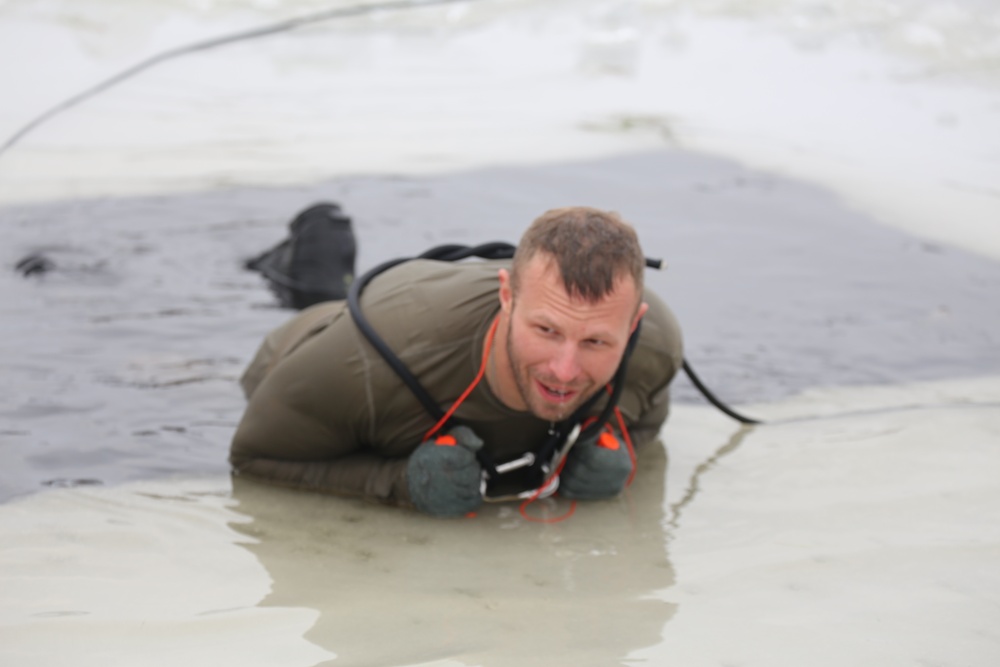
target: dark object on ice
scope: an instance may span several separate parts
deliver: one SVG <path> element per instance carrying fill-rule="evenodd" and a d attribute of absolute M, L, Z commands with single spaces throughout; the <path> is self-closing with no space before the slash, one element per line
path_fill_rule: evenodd
<path fill-rule="evenodd" d="M 104 482 L 98 479 L 90 478 L 57 478 L 43 481 L 42 485 L 49 487 L 60 488 L 72 488 L 82 486 L 103 486 Z"/>
<path fill-rule="evenodd" d="M 33 253 L 19 260 L 15 267 L 23 276 L 27 276 L 47 273 L 55 268 L 55 263 L 43 255 L 37 253 Z"/>
<path fill-rule="evenodd" d="M 290 222 L 290 237 L 270 250 L 246 262 L 245 268 L 262 273 L 284 307 L 302 309 L 320 302 L 345 299 L 354 275 L 356 244 L 350 220 L 336 204 L 320 203 L 303 210 Z"/>

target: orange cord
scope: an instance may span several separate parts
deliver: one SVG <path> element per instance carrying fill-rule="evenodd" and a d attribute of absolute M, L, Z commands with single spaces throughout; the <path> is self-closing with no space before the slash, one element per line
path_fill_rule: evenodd
<path fill-rule="evenodd" d="M 519 510 L 522 517 L 530 522 L 549 523 L 556 523 L 567 519 L 574 514 L 577 506 L 577 501 L 573 500 L 567 512 L 557 517 L 549 518 L 533 517 L 527 513 L 527 508 L 532 502 L 536 501 L 542 490 L 551 482 L 553 478 L 559 475 L 565 465 L 567 459 L 565 457 L 560 463 L 556 471 L 546 479 L 545 483 L 520 505 Z M 632 470 L 626 482 L 626 488 L 632 484 L 636 473 L 637 465 L 637 458 L 632 441 L 621 412 L 616 405 L 614 410 L 632 465 Z M 605 433 L 613 434 L 613 429 L 610 424 L 605 424 Z M 586 424 L 594 420 L 592 417 Z"/>
<path fill-rule="evenodd" d="M 468 397 L 484 376 L 493 340 L 499 321 L 499 316 L 497 316 L 492 323 L 488 332 L 484 347 L 481 364 L 480 368 L 476 377 L 444 415 L 427 433 L 424 437 L 424 441 L 429 440 L 438 430 L 444 426 L 464 400 Z"/>
<path fill-rule="evenodd" d="M 544 488 L 556 477 L 560 474 L 566 462 L 566 458 L 564 458 L 557 468 L 534 493 L 521 503 L 519 510 L 522 517 L 528 521 L 542 523 L 556 523 L 567 519 L 574 514 L 577 506 L 577 500 L 571 501 L 570 507 L 564 514 L 557 517 L 547 518 L 533 517 L 527 513 L 527 507 L 538 498 Z"/>
<path fill-rule="evenodd" d="M 614 411 L 629 454 L 632 466 L 631 472 L 626 482 L 626 488 L 632 484 L 637 470 L 637 456 L 622 414 L 616 405 Z"/>

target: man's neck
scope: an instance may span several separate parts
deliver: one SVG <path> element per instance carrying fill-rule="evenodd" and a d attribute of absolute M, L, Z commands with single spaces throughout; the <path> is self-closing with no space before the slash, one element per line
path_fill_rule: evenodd
<path fill-rule="evenodd" d="M 491 392 L 506 406 L 515 410 L 523 410 L 527 409 L 520 399 L 520 395 L 517 389 L 508 350 L 509 318 L 501 311 L 498 315 L 496 330 L 489 352 L 486 371 L 486 379 Z"/>

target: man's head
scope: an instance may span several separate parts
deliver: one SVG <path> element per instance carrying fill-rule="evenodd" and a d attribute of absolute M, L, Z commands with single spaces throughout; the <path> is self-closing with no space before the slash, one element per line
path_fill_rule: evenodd
<path fill-rule="evenodd" d="M 567 207 L 548 211 L 534 221 L 522 236 L 515 253 L 511 273 L 512 285 L 516 294 L 520 284 L 521 275 L 531 260 L 541 252 L 556 262 L 567 294 L 594 303 L 612 290 L 617 279 L 630 275 L 639 298 L 642 294 L 645 258 L 634 230 L 615 213 L 586 207 Z"/>
<path fill-rule="evenodd" d="M 495 356 L 496 366 L 491 382 L 501 399 L 512 408 L 529 410 L 538 417 L 555 421 L 563 419 L 610 381 L 621 360 L 629 337 L 648 306 L 641 301 L 644 257 L 633 229 L 615 214 L 582 207 L 551 210 L 536 220 L 524 234 L 515 254 L 511 271 L 500 270 L 501 319 Z"/>

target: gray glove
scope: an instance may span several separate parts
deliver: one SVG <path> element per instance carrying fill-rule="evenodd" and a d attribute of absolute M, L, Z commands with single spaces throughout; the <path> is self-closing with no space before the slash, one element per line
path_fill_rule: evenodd
<path fill-rule="evenodd" d="M 621 494 L 634 468 L 628 448 L 614 434 L 607 430 L 602 430 L 599 434 L 586 440 L 578 442 L 570 451 L 560 477 L 558 491 L 561 496 L 572 499 L 591 500 L 608 498 Z"/>
<path fill-rule="evenodd" d="M 411 501 L 418 510 L 434 516 L 462 516 L 478 508 L 483 501 L 481 493 L 482 469 L 475 454 L 483 445 L 483 441 L 467 426 L 456 426 L 445 434 L 421 444 L 410 456 L 407 466 L 407 482 Z"/>

